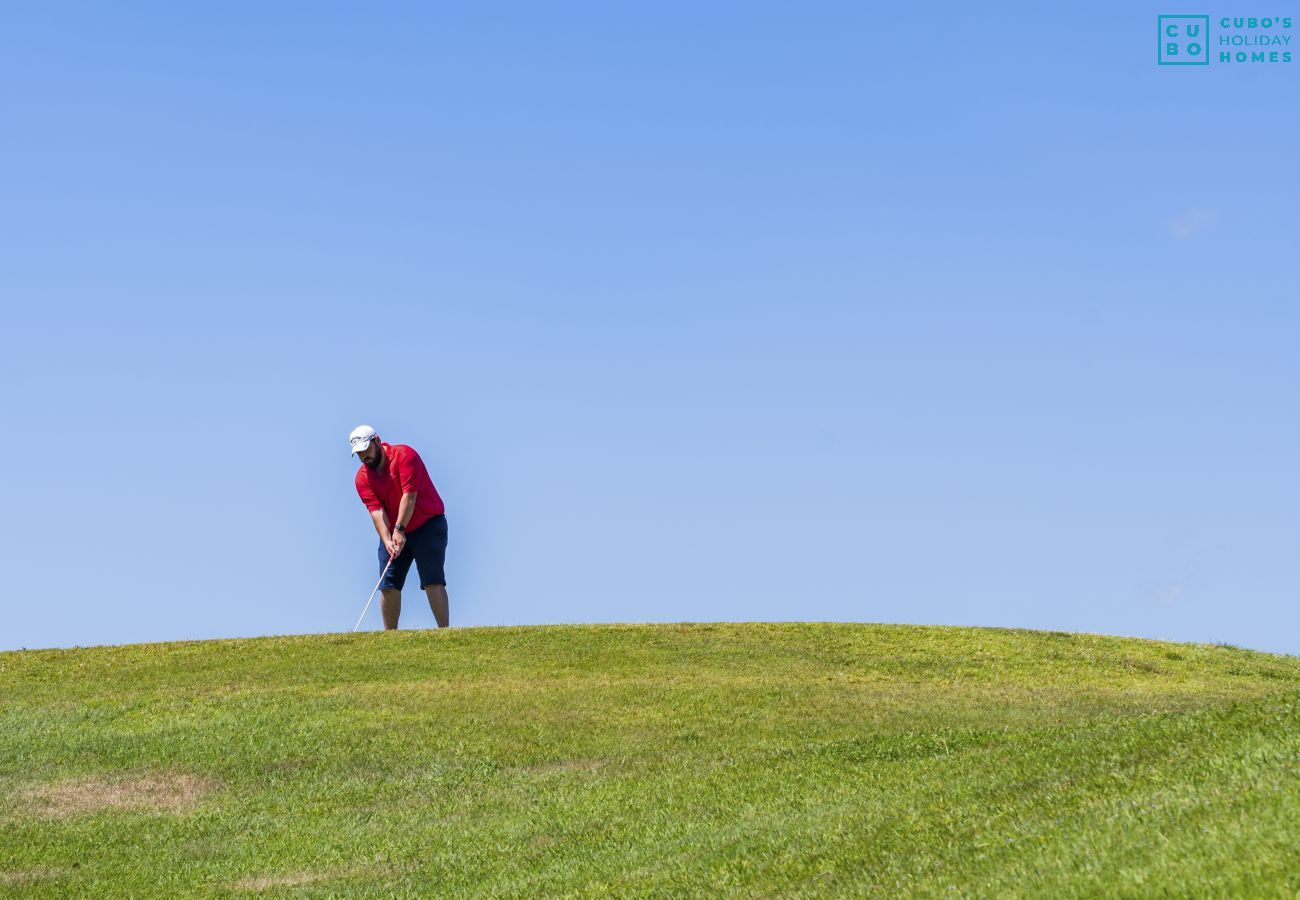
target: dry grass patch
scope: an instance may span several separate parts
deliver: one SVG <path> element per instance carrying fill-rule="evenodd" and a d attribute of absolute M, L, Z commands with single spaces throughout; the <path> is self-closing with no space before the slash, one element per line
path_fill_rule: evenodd
<path fill-rule="evenodd" d="M 63 870 L 52 867 L 39 866 L 20 870 L 0 870 L 0 886 L 16 886 L 29 885 L 38 882 L 56 878 L 63 874 Z"/>
<path fill-rule="evenodd" d="M 194 808 L 203 797 L 219 788 L 220 784 L 213 779 L 187 774 L 152 774 L 138 777 L 100 778 L 82 778 L 29 786 L 20 793 L 31 812 L 40 816 L 62 817 L 108 810 L 142 810 L 182 814 Z"/>
<path fill-rule="evenodd" d="M 299 873 L 275 876 L 247 877 L 231 883 L 230 887 L 235 890 L 251 892 L 260 892 L 278 888 L 299 886 L 328 878 L 324 873 Z"/>

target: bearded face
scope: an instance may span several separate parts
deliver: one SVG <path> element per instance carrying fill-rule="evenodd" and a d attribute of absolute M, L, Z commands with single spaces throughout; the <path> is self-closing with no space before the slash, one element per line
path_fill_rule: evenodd
<path fill-rule="evenodd" d="M 378 469 L 383 460 L 383 452 L 378 436 L 370 442 L 370 446 L 364 451 L 357 455 L 361 460 L 369 469 L 374 470 Z"/>

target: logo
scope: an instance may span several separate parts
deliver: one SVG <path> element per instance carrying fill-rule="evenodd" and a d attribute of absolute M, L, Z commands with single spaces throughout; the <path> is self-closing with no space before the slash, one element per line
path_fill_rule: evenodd
<path fill-rule="evenodd" d="M 1220 64 L 1271 64 L 1292 62 L 1292 21 L 1291 17 L 1246 17 L 1224 16 L 1213 19 L 1208 15 L 1159 15 L 1158 20 L 1158 64 L 1174 66 L 1209 66 L 1212 60 Z M 1212 26 L 1217 33 L 1211 34 Z"/>
<path fill-rule="evenodd" d="M 1194 15 L 1162 15 L 1158 17 L 1159 33 L 1159 49 L 1158 64 L 1163 65 L 1209 65 L 1209 55 L 1206 44 L 1209 31 L 1209 17 Z"/>

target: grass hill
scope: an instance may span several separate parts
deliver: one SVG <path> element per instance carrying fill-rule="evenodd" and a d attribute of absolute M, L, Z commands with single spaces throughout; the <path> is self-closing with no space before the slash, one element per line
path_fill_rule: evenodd
<path fill-rule="evenodd" d="M 1013 630 L 837 624 L 508 627 L 316 636 L 0 653 L 0 894 L 134 896 L 252 893 L 326 895 L 876 895 L 880 896 L 1289 895 L 1300 889 L 1300 660 L 1225 647 Z"/>

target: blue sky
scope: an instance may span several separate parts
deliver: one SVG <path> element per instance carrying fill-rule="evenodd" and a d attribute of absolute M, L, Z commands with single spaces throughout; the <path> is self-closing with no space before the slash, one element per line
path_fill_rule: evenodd
<path fill-rule="evenodd" d="M 9 6 L 0 16 L 0 355 L 9 475 L 0 486 L 0 649 L 347 630 L 375 581 L 375 536 L 353 489 L 346 434 L 360 422 L 419 450 L 448 506 L 452 623 L 818 619 L 991 625 L 1092 631 L 1300 652 L 1300 428 L 1297 424 L 1297 70 L 1292 65 L 1161 67 L 1154 61 L 1157 13 L 1254 14 L 1251 10 L 1128 3 L 1001 6 L 656 2 L 652 4 L 170 4 Z M 420 595 L 408 589 L 403 626 L 433 625 Z"/>

